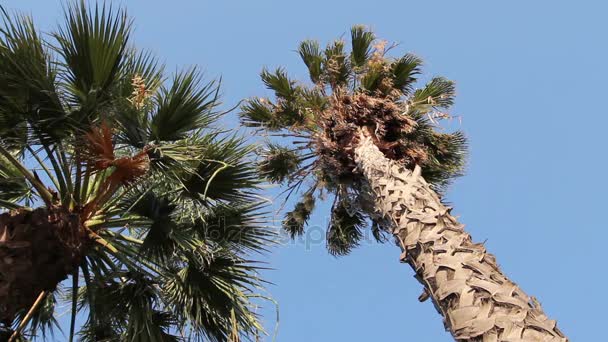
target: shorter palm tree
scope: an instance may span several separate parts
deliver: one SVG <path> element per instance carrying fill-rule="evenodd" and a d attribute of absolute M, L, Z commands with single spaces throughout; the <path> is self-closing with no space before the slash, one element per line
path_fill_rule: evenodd
<path fill-rule="evenodd" d="M 204 82 L 196 68 L 187 69 L 167 80 L 162 67 L 151 55 L 129 46 L 131 22 L 124 11 L 104 6 L 90 9 L 82 3 L 67 6 L 64 25 L 47 39 L 42 37 L 28 16 L 3 14 L 4 25 L 0 29 L 0 206 L 7 210 L 0 214 L 0 340 L 25 340 L 48 332 L 57 322 L 54 315 L 58 301 L 67 300 L 71 308 L 70 342 L 74 337 L 77 312 L 87 317 L 79 333 L 81 341 L 166 341 L 198 339 L 217 341 L 257 336 L 262 330 L 254 303 L 264 283 L 257 275 L 257 266 L 245 256 L 250 253 L 263 252 L 274 240 L 274 233 L 263 224 L 265 201 L 257 195 L 259 179 L 249 160 L 251 149 L 240 138 L 212 127 L 219 117 L 218 81 Z M 71 275 L 71 283 L 64 282 Z"/>
<path fill-rule="evenodd" d="M 273 72 L 264 69 L 261 75 L 264 84 L 276 94 L 276 101 L 253 97 L 242 108 L 242 120 L 245 125 L 268 131 L 271 136 L 286 137 L 285 144 L 270 143 L 262 153 L 260 168 L 270 181 L 287 184 L 289 193 L 301 192 L 301 199 L 286 216 L 282 226 L 293 236 L 302 234 L 318 197 L 333 195 L 332 213 L 327 233 L 327 248 L 332 255 L 346 255 L 362 241 L 368 219 L 374 236 L 380 241 L 391 235 L 401 249 L 401 261 L 410 265 L 425 290 L 419 300 L 431 299 L 455 339 L 459 341 L 565 341 L 554 321 L 547 318 L 536 300 L 526 294 L 503 274 L 492 255 L 487 253 L 483 245 L 475 243 L 440 198 L 440 194 L 451 179 L 462 172 L 465 160 L 466 140 L 462 133 L 438 130 L 438 119 L 450 117 L 445 111 L 454 103 L 455 88 L 453 82 L 437 76 L 419 89 L 414 88 L 423 61 L 411 54 L 392 59 L 386 55 L 389 48 L 364 26 L 354 26 L 351 31 L 351 51 L 347 53 L 345 41 L 337 40 L 322 50 L 317 42 L 308 40 L 301 43 L 298 51 L 309 71 L 312 86 L 294 82 L 281 67 Z"/>

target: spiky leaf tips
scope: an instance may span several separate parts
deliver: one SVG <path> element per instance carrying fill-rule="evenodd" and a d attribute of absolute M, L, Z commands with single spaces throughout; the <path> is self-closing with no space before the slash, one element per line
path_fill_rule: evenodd
<path fill-rule="evenodd" d="M 332 41 L 323 50 L 317 41 L 307 40 L 299 44 L 298 52 L 309 72 L 311 84 L 291 80 L 284 69 L 279 68 L 273 73 L 266 70 L 262 72 L 262 79 L 267 88 L 275 93 L 275 100 L 260 98 L 249 99 L 241 108 L 241 120 L 245 125 L 267 131 L 271 141 L 261 153 L 260 168 L 268 181 L 287 184 L 289 195 L 301 189 L 304 194 L 293 210 L 286 213 L 283 227 L 293 236 L 301 234 L 311 213 L 314 198 L 326 190 L 336 197 L 327 237 L 329 251 L 335 255 L 347 254 L 359 241 L 366 217 L 360 207 L 361 175 L 356 166 L 353 153 L 362 132 L 369 135 L 385 156 L 412 169 L 417 165 L 421 166 L 423 177 L 437 189 L 441 189 L 462 172 L 465 163 L 466 140 L 461 132 L 442 131 L 438 121 L 451 117 L 446 113 L 453 104 L 455 91 L 453 82 L 441 77 L 432 78 L 428 83 L 416 86 L 421 73 L 422 59 L 410 53 L 395 57 L 388 56 L 388 51 L 394 47 L 379 39 L 366 26 L 357 25 L 350 30 L 350 48 L 345 40 Z M 383 241 L 383 234 L 377 229 L 382 225 L 374 225 L 373 236 Z M 278 138 L 286 138 L 282 145 Z"/>
<path fill-rule="evenodd" d="M 162 65 L 149 53 L 136 50 L 131 44 L 131 21 L 124 10 L 105 6 L 90 7 L 81 2 L 67 5 L 64 24 L 51 35 L 39 33 L 29 17 L 2 12 L 0 32 L 0 209 L 0 323 L 0 339 L 28 340 L 54 330 L 57 306 L 71 307 L 71 325 L 63 328 L 66 340 L 97 341 L 160 341 L 195 340 L 226 341 L 237 332 L 247 340 L 263 332 L 252 297 L 258 298 L 264 282 L 258 277 L 258 265 L 247 255 L 264 252 L 276 241 L 276 233 L 264 223 L 267 202 L 258 195 L 260 180 L 252 158 L 253 149 L 241 137 L 220 131 L 213 126 L 219 116 L 219 81 L 207 81 L 195 67 L 168 78 Z M 300 95 L 294 83 L 286 80 L 285 72 L 268 73 L 268 84 L 281 89 L 286 100 L 282 112 L 298 113 L 287 105 Z M 300 166 L 299 159 L 283 165 L 285 176 Z M 81 328 L 76 326 L 78 314 L 83 316 Z M 277 161 L 270 161 L 266 169 L 275 168 Z M 259 114 L 257 121 L 271 122 Z"/>

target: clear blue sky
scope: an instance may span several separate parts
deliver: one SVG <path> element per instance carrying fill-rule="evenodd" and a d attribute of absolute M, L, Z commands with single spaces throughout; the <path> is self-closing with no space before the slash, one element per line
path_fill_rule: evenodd
<path fill-rule="evenodd" d="M 496 256 L 504 271 L 528 293 L 537 296 L 547 312 L 573 341 L 597 341 L 605 336 L 606 281 L 605 258 L 608 225 L 604 219 L 608 191 L 606 137 L 608 114 L 603 102 L 608 96 L 607 2 L 603 1 L 387 1 L 315 1 L 244 1 L 122 1 L 135 19 L 135 43 L 152 50 L 166 61 L 169 70 L 198 63 L 212 76 L 223 75 L 226 108 L 246 97 L 266 94 L 257 75 L 262 67 L 284 65 L 299 79 L 306 79 L 305 70 L 294 51 L 300 39 L 315 38 L 325 42 L 347 32 L 352 24 L 369 24 L 381 37 L 402 43 L 396 52 L 412 51 L 426 60 L 426 75 L 443 75 L 456 81 L 459 93 L 453 114 L 463 116 L 462 128 L 470 138 L 471 152 L 468 173 L 451 187 L 446 198 L 477 241 L 483 241 Z M 303 244 L 289 244 L 278 249 L 268 258 L 275 270 L 265 274 L 275 285 L 269 288 L 280 305 L 279 341 L 399 341 L 432 342 L 451 341 L 430 302 L 417 303 L 421 289 L 409 267 L 398 263 L 399 250 L 392 245 L 365 244 L 347 257 L 336 259 L 327 254 L 321 241 L 307 247 Z M 9 8 L 30 11 L 42 28 L 54 27 L 60 20 L 61 7 L 58 1 L 9 0 L 1 2 Z M 326 227 L 328 208 L 324 204 L 310 220 L 315 227 Z M 271 305 L 264 312 L 268 329 L 272 332 L 274 316 Z"/>

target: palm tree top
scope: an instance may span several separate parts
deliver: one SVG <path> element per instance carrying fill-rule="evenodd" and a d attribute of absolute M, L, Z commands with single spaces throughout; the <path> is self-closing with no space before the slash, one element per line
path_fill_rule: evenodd
<path fill-rule="evenodd" d="M 71 250 L 77 257 L 67 259 L 57 282 L 72 274 L 72 286 L 50 284 L 42 286 L 42 304 L 29 316 L 27 310 L 0 314 L 0 339 L 18 329 L 24 338 L 47 332 L 57 323 L 53 316 L 57 301 L 66 300 L 73 307 L 69 339 L 73 338 L 76 313 L 87 316 L 80 335 L 82 341 L 119 340 L 164 341 L 199 337 L 214 341 L 225 341 L 236 331 L 252 339 L 263 331 L 252 297 L 258 298 L 264 282 L 258 275 L 259 266 L 248 258 L 247 254 L 264 252 L 274 241 L 275 234 L 264 222 L 267 201 L 259 196 L 260 180 L 251 161 L 252 147 L 244 143 L 243 138 L 223 132 L 214 124 L 223 114 L 219 109 L 219 80 L 206 80 L 195 66 L 170 76 L 152 54 L 136 49 L 131 43 L 132 22 L 125 10 L 106 5 L 88 6 L 82 1 L 66 5 L 64 23 L 47 36 L 39 32 L 30 17 L 3 11 L 0 32 L 0 207 L 11 211 L 0 213 L 0 244 L 9 246 L 13 221 L 47 220 L 50 237 L 59 247 Z M 2 281 L 7 275 L 19 277 L 14 283 L 35 282 L 36 272 L 16 272 L 7 264 L 0 264 Z M 55 238 L 55 232 L 63 221 L 68 222 L 64 240 Z M 28 308 L 39 292 L 26 296 Z M 37 253 L 56 253 L 43 248 Z M 10 295 L 1 289 L 0 297 Z"/>
<path fill-rule="evenodd" d="M 462 132 L 442 132 L 438 120 L 451 117 L 446 113 L 454 103 L 455 90 L 454 83 L 442 77 L 435 77 L 420 88 L 416 88 L 417 79 L 421 73 L 422 59 L 409 53 L 395 59 L 388 54 L 396 45 L 388 46 L 365 26 L 357 25 L 350 29 L 350 48 L 348 52 L 345 40 L 335 40 L 322 49 L 317 41 L 307 40 L 300 43 L 298 53 L 309 71 L 310 83 L 298 82 L 290 79 L 283 68 L 261 71 L 261 78 L 266 87 L 274 92 L 275 99 L 251 98 L 242 106 L 240 116 L 244 125 L 257 128 L 272 139 L 261 152 L 263 158 L 258 167 L 269 181 L 288 185 L 289 195 L 298 191 L 302 197 L 293 210 L 287 213 L 282 226 L 293 235 L 302 234 L 306 223 L 314 207 L 315 198 L 327 192 L 335 196 L 327 238 L 329 251 L 335 255 L 347 254 L 362 238 L 361 230 L 365 224 L 365 216 L 352 201 L 360 189 L 361 176 L 354 162 L 354 150 L 363 132 L 370 136 L 385 156 L 412 169 L 419 164 L 423 177 L 437 189 L 442 189 L 455 177 L 463 172 L 466 153 L 466 140 Z M 374 236 L 382 240 L 378 226 L 373 224 Z M 277 137 L 286 138 L 279 143 Z"/>

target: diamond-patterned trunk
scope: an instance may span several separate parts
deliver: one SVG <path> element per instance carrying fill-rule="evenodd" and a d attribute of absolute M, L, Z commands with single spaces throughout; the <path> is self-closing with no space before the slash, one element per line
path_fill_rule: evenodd
<path fill-rule="evenodd" d="M 369 137 L 361 139 L 355 150 L 355 160 L 366 181 L 364 186 L 371 205 L 370 214 L 395 236 L 402 250 L 401 260 L 409 264 L 414 270 L 425 291 L 420 299 L 431 298 L 439 313 L 443 316 L 446 329 L 459 341 L 549 341 L 562 342 L 567 340 L 556 326 L 556 322 L 547 317 L 536 299 L 527 295 L 501 272 L 493 255 L 486 252 L 483 244 L 473 243 L 471 237 L 450 213 L 450 208 L 443 205 L 438 196 L 421 176 L 419 167 L 412 171 L 386 158 Z"/>
<path fill-rule="evenodd" d="M 83 252 L 89 240 L 77 214 L 72 214 L 60 207 L 40 208 L 32 210 L 14 210 L 0 215 L 0 322 L 9 325 L 19 311 L 27 311 L 42 291 L 51 291 L 55 289 L 58 283 L 67 278 L 74 268 L 80 264 Z"/>

